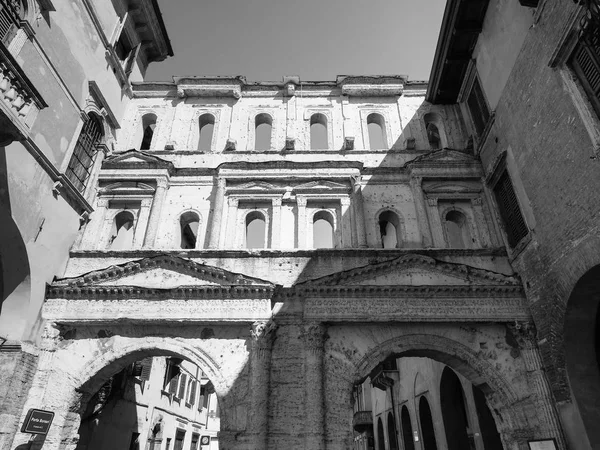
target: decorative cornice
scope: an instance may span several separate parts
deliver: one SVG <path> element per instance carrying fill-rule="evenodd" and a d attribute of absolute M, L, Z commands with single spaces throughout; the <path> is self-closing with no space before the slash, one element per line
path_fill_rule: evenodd
<path fill-rule="evenodd" d="M 166 169 L 169 173 L 173 173 L 175 170 L 174 164 L 170 161 L 168 161 L 151 154 L 132 149 L 126 151 L 117 153 L 114 154 L 104 160 L 101 168 L 105 170 L 112 169 Z"/>
<path fill-rule="evenodd" d="M 492 285 L 415 285 L 361 285 L 335 286 L 326 285 L 322 286 L 300 286 L 281 292 L 279 296 L 292 297 L 326 297 L 330 298 L 347 297 L 367 298 L 372 297 L 417 297 L 421 298 L 442 297 L 448 298 L 465 297 L 475 298 L 488 297 L 523 297 L 524 293 L 522 286 Z"/>

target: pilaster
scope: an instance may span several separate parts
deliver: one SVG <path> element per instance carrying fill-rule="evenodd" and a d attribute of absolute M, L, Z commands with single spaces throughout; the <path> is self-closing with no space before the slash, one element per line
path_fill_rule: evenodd
<path fill-rule="evenodd" d="M 341 207 L 341 248 L 352 248 L 352 223 L 350 215 L 350 211 L 351 201 L 349 197 L 345 197 L 340 199 Z"/>
<path fill-rule="evenodd" d="M 361 184 L 361 176 L 352 177 L 353 198 L 354 214 L 354 219 L 358 243 L 358 247 L 365 248 L 367 247 L 365 226 L 364 203 Z"/>
<path fill-rule="evenodd" d="M 149 217 L 148 227 L 146 232 L 146 236 L 144 242 L 144 247 L 148 247 L 150 248 L 154 247 L 159 225 L 161 222 L 161 218 L 162 208 L 165 200 L 168 187 L 168 180 L 165 178 L 159 178 L 157 181 L 157 185 Z"/>
<path fill-rule="evenodd" d="M 132 247 L 135 249 L 141 247 L 144 242 L 144 238 L 146 231 L 149 226 L 150 208 L 152 204 L 152 198 L 142 199 L 141 204 L 140 211 L 138 215 L 137 222 L 135 229 L 133 243 Z"/>
<path fill-rule="evenodd" d="M 296 196 L 297 208 L 297 228 L 298 244 L 298 248 L 302 249 L 307 248 L 307 228 L 306 209 L 307 201 L 306 197 L 302 196 Z"/>
<path fill-rule="evenodd" d="M 208 249 L 215 249 L 219 247 L 220 234 L 222 221 L 225 189 L 225 185 L 226 183 L 224 178 L 219 177 L 217 180 L 217 185 L 215 195 L 212 219 L 210 227 L 210 231 Z"/>
<path fill-rule="evenodd" d="M 271 233 L 271 248 L 276 249 L 281 248 L 281 219 L 282 197 L 277 197 L 272 199 L 272 210 Z"/>
<path fill-rule="evenodd" d="M 230 197 L 228 200 L 227 229 L 227 234 L 221 238 L 224 239 L 221 246 L 224 248 L 237 248 L 241 246 L 241 243 L 238 243 L 238 235 L 241 239 L 241 234 L 237 232 L 237 215 L 239 203 L 239 199 Z"/>
<path fill-rule="evenodd" d="M 414 177 L 410 179 L 410 184 L 414 200 L 418 226 L 420 233 L 422 246 L 426 248 L 430 248 L 433 242 L 425 205 L 424 197 L 422 189 L 422 177 Z"/>
<path fill-rule="evenodd" d="M 446 247 L 440 215 L 438 207 L 438 198 L 434 197 L 427 197 L 427 213 L 429 217 L 429 222 L 431 227 L 431 231 L 433 240 L 433 246 L 436 248 L 444 248 Z"/>

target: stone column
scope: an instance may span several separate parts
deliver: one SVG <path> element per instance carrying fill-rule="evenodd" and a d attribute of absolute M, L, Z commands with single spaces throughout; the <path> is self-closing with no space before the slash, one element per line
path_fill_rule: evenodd
<path fill-rule="evenodd" d="M 158 229 L 161 219 L 161 215 L 163 204 L 165 200 L 168 187 L 168 180 L 165 178 L 159 178 L 157 181 L 157 187 L 155 192 L 149 217 L 145 240 L 144 241 L 144 247 L 154 247 Z"/>
<path fill-rule="evenodd" d="M 341 244 L 341 248 L 352 248 L 352 223 L 350 215 L 350 208 L 351 202 L 349 197 L 344 197 L 340 199 L 341 207 Z"/>
<path fill-rule="evenodd" d="M 219 246 L 221 228 L 223 212 L 223 208 L 225 189 L 225 179 L 220 177 L 217 180 L 217 185 L 214 202 L 212 218 L 210 226 L 210 231 L 208 247 L 210 249 L 217 249 Z"/>
<path fill-rule="evenodd" d="M 421 243 L 423 247 L 428 248 L 432 246 L 432 239 L 431 232 L 427 215 L 425 203 L 422 188 L 422 177 L 414 177 L 410 179 L 410 184 L 414 200 L 418 227 L 421 237 Z"/>
<path fill-rule="evenodd" d="M 228 200 L 227 231 L 223 244 L 223 248 L 229 248 L 229 249 L 241 247 L 241 243 L 238 243 L 238 235 L 240 236 L 243 234 L 237 233 L 237 214 L 239 203 L 239 199 L 230 197 Z"/>
<path fill-rule="evenodd" d="M 103 231 L 109 202 L 108 198 L 97 198 L 96 207 L 90 218 L 90 222 L 87 224 L 83 233 L 82 239 L 78 248 L 83 249 L 99 249 L 99 243 L 105 241 L 101 235 Z"/>
<path fill-rule="evenodd" d="M 306 400 L 305 409 L 306 413 L 305 420 L 305 449 L 310 450 L 324 450 L 325 446 L 325 409 L 323 391 L 324 393 L 324 343 L 326 336 L 326 327 L 321 323 L 313 322 L 304 325 L 301 336 L 304 342 L 305 354 L 305 396 Z"/>
<path fill-rule="evenodd" d="M 135 227 L 134 237 L 132 247 L 134 249 L 141 248 L 144 241 L 144 236 L 149 225 L 150 208 L 152 203 L 152 198 L 142 199 L 140 209 Z"/>
<path fill-rule="evenodd" d="M 436 248 L 446 248 L 446 243 L 444 237 L 441 219 L 438 207 L 438 198 L 433 197 L 429 197 L 427 200 L 427 211 L 429 218 L 429 222 L 431 227 L 431 231 L 433 240 L 433 246 Z"/>
<path fill-rule="evenodd" d="M 358 246 L 362 248 L 367 248 L 365 225 L 364 204 L 361 183 L 361 178 L 359 174 L 358 176 L 352 177 L 353 197 L 354 220 L 358 242 Z"/>
<path fill-rule="evenodd" d="M 272 209 L 271 232 L 271 244 L 270 248 L 277 249 L 281 248 L 281 216 L 282 198 L 278 197 L 272 199 Z"/>
<path fill-rule="evenodd" d="M 297 206 L 297 228 L 298 244 L 298 248 L 303 249 L 307 248 L 307 230 L 306 209 L 307 201 L 306 197 L 300 196 L 296 196 Z"/>
<path fill-rule="evenodd" d="M 251 364 L 250 380 L 251 390 L 251 406 L 249 418 L 249 426 L 252 450 L 260 450 L 268 448 L 268 410 L 271 355 L 272 343 L 275 337 L 276 329 L 276 324 L 272 321 L 258 321 L 253 323 L 251 331 L 251 341 L 252 341 L 250 358 Z"/>
<path fill-rule="evenodd" d="M 540 353 L 536 344 L 536 331 L 533 322 L 520 322 L 516 321 L 511 324 L 507 324 L 507 328 L 517 341 L 521 355 L 523 359 L 530 389 L 532 405 L 532 410 L 536 412 L 535 416 L 540 437 L 551 437 L 555 438 L 559 449 L 567 449 L 562 430 L 559 417 L 554 405 L 555 405 L 550 387 L 544 371 Z"/>

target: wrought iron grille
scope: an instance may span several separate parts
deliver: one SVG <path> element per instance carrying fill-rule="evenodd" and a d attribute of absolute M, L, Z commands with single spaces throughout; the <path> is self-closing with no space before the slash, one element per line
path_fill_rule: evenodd
<path fill-rule="evenodd" d="M 510 247 L 514 248 L 528 233 L 528 229 L 521 212 L 519 204 L 510 178 L 506 170 L 505 170 L 494 187 L 494 191 L 497 203 L 500 211 L 500 215 L 504 223 Z"/>
<path fill-rule="evenodd" d="M 91 169 L 97 149 L 103 135 L 101 122 L 94 118 L 89 116 L 86 121 L 80 134 L 66 172 L 66 176 L 82 194 L 85 189 L 86 183 L 91 171 Z"/>

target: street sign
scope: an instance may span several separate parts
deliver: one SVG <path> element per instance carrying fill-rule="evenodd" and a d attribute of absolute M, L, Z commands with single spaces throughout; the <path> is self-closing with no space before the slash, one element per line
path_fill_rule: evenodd
<path fill-rule="evenodd" d="M 51 424 L 54 417 L 54 412 L 41 410 L 32 408 L 28 412 L 22 427 L 21 432 L 36 434 L 46 435 L 49 429 Z"/>

